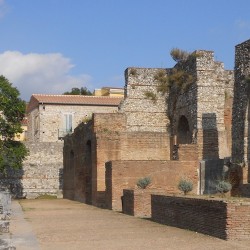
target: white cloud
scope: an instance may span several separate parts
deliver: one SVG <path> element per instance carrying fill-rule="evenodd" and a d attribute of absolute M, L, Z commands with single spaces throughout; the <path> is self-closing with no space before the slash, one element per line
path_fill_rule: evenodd
<path fill-rule="evenodd" d="M 72 87 L 81 87 L 85 86 L 88 88 L 92 88 L 90 83 L 91 79 L 90 75 L 81 74 L 83 75 L 74 76 L 70 75 L 70 70 L 75 66 L 70 61 L 70 59 L 66 58 L 60 53 L 42 54 L 31 53 L 29 54 L 23 54 L 17 51 L 6 51 L 0 55 L 0 75 L 4 75 L 13 85 L 19 89 L 22 99 L 29 100 L 30 96 L 35 93 L 52 94 L 62 94 L 63 92 L 71 90 Z"/>

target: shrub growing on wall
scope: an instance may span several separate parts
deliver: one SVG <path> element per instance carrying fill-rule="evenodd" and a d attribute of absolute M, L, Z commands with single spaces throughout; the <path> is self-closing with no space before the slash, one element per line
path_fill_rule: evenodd
<path fill-rule="evenodd" d="M 217 192 L 221 193 L 222 195 L 223 197 L 225 193 L 229 192 L 232 188 L 232 186 L 230 182 L 223 180 L 221 181 L 220 181 L 217 183 L 216 188 Z"/>
<path fill-rule="evenodd" d="M 179 180 L 178 189 L 184 193 L 185 196 L 188 192 L 189 192 L 193 190 L 193 185 L 192 181 L 191 181 L 187 179 L 181 179 L 180 182 Z"/>
<path fill-rule="evenodd" d="M 151 178 L 149 177 L 143 177 L 145 178 L 140 178 L 137 182 L 136 184 L 139 188 L 144 189 L 148 188 L 147 187 L 151 182 Z"/>

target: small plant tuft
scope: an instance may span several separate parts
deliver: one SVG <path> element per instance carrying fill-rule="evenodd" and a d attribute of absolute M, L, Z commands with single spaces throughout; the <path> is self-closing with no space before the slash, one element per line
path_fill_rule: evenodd
<path fill-rule="evenodd" d="M 189 52 L 188 54 L 188 52 L 177 48 L 173 48 L 170 53 L 171 56 L 174 61 L 178 62 L 187 60 L 187 59 L 190 54 Z"/>
<path fill-rule="evenodd" d="M 135 76 L 137 75 L 137 70 L 135 68 L 131 68 L 130 71 L 130 75 Z"/>
<path fill-rule="evenodd" d="M 169 92 L 169 80 L 165 70 L 161 69 L 162 70 L 158 70 L 156 74 L 154 75 L 154 79 L 157 81 L 158 85 L 157 90 L 163 94 L 165 94 Z"/>
<path fill-rule="evenodd" d="M 42 194 L 44 195 L 40 195 L 35 199 L 57 199 L 57 196 L 56 195 L 46 194 Z"/>
<path fill-rule="evenodd" d="M 221 181 L 219 181 L 216 186 L 216 191 L 222 194 L 223 197 L 225 193 L 229 192 L 232 188 L 232 186 L 230 182 L 223 180 Z"/>
<path fill-rule="evenodd" d="M 187 179 L 181 179 L 180 182 L 179 180 L 178 189 L 184 193 L 185 196 L 188 192 L 189 192 L 193 190 L 193 185 L 192 181 L 191 181 Z"/>
<path fill-rule="evenodd" d="M 144 94 L 146 98 L 151 100 L 155 102 L 156 102 L 157 98 L 156 94 L 152 92 L 148 91 L 147 90 Z"/>
<path fill-rule="evenodd" d="M 137 181 L 136 185 L 138 185 L 136 186 L 142 189 L 146 189 L 149 184 L 151 184 L 151 182 L 152 182 L 150 177 L 143 177 L 145 178 L 141 178 Z"/>

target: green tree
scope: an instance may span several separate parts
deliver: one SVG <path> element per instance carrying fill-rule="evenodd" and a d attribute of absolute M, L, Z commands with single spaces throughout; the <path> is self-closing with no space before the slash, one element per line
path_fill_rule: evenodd
<path fill-rule="evenodd" d="M 72 88 L 71 91 L 63 93 L 65 95 L 92 95 L 92 92 L 85 87 L 80 87 L 82 88 Z"/>
<path fill-rule="evenodd" d="M 17 88 L 13 87 L 11 83 L 4 76 L 0 76 L 0 171 L 4 173 L 7 167 L 11 167 L 16 169 L 21 168 L 22 162 L 27 155 L 28 151 L 23 143 L 18 141 L 14 140 L 16 134 L 22 133 L 21 121 L 24 118 L 26 105 L 24 101 L 19 98 L 20 93 Z"/>

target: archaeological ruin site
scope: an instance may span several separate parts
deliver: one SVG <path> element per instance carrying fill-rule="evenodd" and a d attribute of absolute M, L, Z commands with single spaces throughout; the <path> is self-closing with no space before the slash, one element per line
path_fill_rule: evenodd
<path fill-rule="evenodd" d="M 249 163 L 250 153 L 249 126 L 250 112 L 249 106 L 250 94 L 250 39 L 235 47 L 235 70 L 225 70 L 223 63 L 214 60 L 214 51 L 198 50 L 188 55 L 185 59 L 179 60 L 173 68 L 142 68 L 130 67 L 125 70 L 125 98 L 111 97 L 86 97 L 80 100 L 70 100 L 60 96 L 32 95 L 28 110 L 28 139 L 25 143 L 30 150 L 30 154 L 25 161 L 22 170 L 17 171 L 9 170 L 7 177 L 1 177 L 1 184 L 9 188 L 16 198 L 34 198 L 44 194 L 55 195 L 59 198 L 71 199 L 103 208 L 119 211 L 139 217 L 149 217 L 156 222 L 192 230 L 224 239 L 250 239 L 250 199 L 250 178 Z M 222 197 L 217 192 L 218 182 L 230 182 L 232 189 Z M 192 183 L 192 188 L 188 195 L 183 195 L 178 186 L 180 180 L 187 180 Z M 73 123 L 69 133 L 60 130 L 60 120 L 63 116 L 66 120 L 66 125 Z M 138 179 L 149 178 L 150 184 L 144 189 L 137 187 Z"/>

